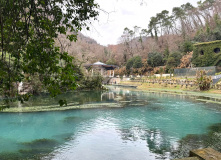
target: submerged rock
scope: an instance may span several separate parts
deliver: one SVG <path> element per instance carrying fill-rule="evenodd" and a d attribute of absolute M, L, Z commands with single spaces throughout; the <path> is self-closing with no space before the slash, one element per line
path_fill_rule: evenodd
<path fill-rule="evenodd" d="M 60 144 L 55 140 L 51 139 L 47 139 L 43 138 L 45 139 L 39 139 L 29 142 L 23 142 L 22 144 L 26 147 L 30 148 L 34 149 L 33 148 L 37 149 L 48 148 L 52 148 L 56 146 L 58 144 Z"/>
<path fill-rule="evenodd" d="M 189 155 L 189 151 L 192 150 L 202 148 L 206 148 L 210 147 L 216 150 L 217 151 L 221 152 L 221 123 L 217 123 L 219 124 L 210 125 L 212 126 L 208 127 L 209 130 L 207 134 L 203 134 L 197 135 L 198 134 L 188 135 L 180 140 L 178 143 L 178 148 L 173 150 L 172 149 L 171 156 L 173 158 L 179 158 L 188 157 Z"/>
<path fill-rule="evenodd" d="M 4 152 L 2 153 L 0 153 L 0 159 L 3 160 L 22 160 L 22 155 L 19 153 Z"/>
<path fill-rule="evenodd" d="M 85 118 L 73 116 L 70 117 L 67 117 L 62 120 L 65 122 L 69 122 L 67 123 L 72 122 L 81 122 L 87 119 Z"/>

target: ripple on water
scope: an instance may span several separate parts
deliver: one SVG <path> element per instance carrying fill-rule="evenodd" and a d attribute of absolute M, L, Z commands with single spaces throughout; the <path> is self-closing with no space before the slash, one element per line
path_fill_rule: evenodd
<path fill-rule="evenodd" d="M 109 108 L 107 107 L 98 109 L 72 110 L 57 112 L 16 114 L 0 114 L 0 159 L 12 157 L 20 157 L 20 159 L 31 158 L 40 156 L 41 159 L 49 159 L 70 160 L 74 159 L 83 160 L 91 160 L 91 156 L 95 160 L 112 159 L 130 160 L 139 159 L 170 159 L 170 157 L 181 157 L 185 155 L 189 149 L 202 146 L 210 146 L 219 149 L 220 145 L 220 132 L 221 113 L 217 104 L 200 103 L 184 97 L 161 94 L 144 93 L 133 91 L 111 90 L 115 97 L 119 97 L 115 101 L 109 100 L 107 95 L 104 101 L 100 102 L 101 93 L 96 93 L 96 96 L 90 99 L 91 92 L 82 94 L 87 97 L 87 103 L 93 108 L 97 106 L 115 106 L 115 108 Z M 83 102 L 83 98 L 81 98 L 82 106 L 85 106 Z M 71 95 L 65 95 L 71 99 Z M 78 95 L 74 95 L 75 100 Z M 125 106 L 120 109 L 119 106 Z"/>

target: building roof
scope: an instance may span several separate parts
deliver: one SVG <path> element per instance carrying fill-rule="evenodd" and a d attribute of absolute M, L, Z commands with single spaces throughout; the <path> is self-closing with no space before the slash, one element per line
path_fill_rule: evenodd
<path fill-rule="evenodd" d="M 118 68 L 118 66 L 114 65 L 108 65 L 98 61 L 98 62 L 91 64 L 84 65 L 85 68 L 94 67 L 92 66 L 97 67 L 103 67 L 108 70 L 112 70 L 116 68 Z"/>
<path fill-rule="evenodd" d="M 107 65 L 103 63 L 98 61 L 99 62 L 97 62 L 91 65 Z"/>

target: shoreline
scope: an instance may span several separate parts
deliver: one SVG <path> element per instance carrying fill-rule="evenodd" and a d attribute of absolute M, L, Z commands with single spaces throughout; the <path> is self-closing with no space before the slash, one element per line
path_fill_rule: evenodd
<path fill-rule="evenodd" d="M 73 105 L 69 104 L 66 106 L 62 106 L 62 107 L 58 105 L 46 106 L 42 106 L 24 107 L 13 107 L 5 109 L 2 111 L 0 112 L 5 113 L 31 113 L 42 112 L 59 111 L 75 110 L 78 109 L 91 109 L 108 108 L 119 108 L 123 107 L 121 106 L 117 103 L 99 103 L 101 104 L 89 103 L 91 104 L 87 104 Z"/>
<path fill-rule="evenodd" d="M 155 84 L 142 83 L 128 82 L 124 82 L 119 85 L 111 85 L 111 87 L 121 87 L 130 88 L 130 90 L 134 91 L 150 93 L 168 94 L 173 95 L 187 96 L 197 101 L 203 102 L 206 103 L 213 103 L 217 104 L 221 106 L 221 94 L 217 93 L 217 91 L 206 91 L 200 92 L 202 91 L 193 91 L 185 89 L 177 88 L 160 87 L 159 85 Z M 62 111 L 80 109 L 89 109 L 110 108 L 121 108 L 123 107 L 121 102 L 119 101 L 115 101 L 117 102 L 109 103 L 106 102 L 102 103 L 87 103 L 83 104 L 73 103 L 68 103 L 68 105 L 62 107 L 58 105 L 41 106 L 21 107 L 15 107 L 7 108 L 0 112 L 5 113 L 26 113 L 41 112 L 58 111 Z"/>
<path fill-rule="evenodd" d="M 193 87 L 184 88 L 183 86 L 183 88 L 180 86 L 168 85 L 166 88 L 165 86 L 161 84 L 161 85 L 156 83 L 154 84 L 142 82 L 136 82 L 124 81 L 120 83 L 119 82 L 119 86 L 129 87 L 132 86 L 135 88 L 137 88 L 139 90 L 144 90 L 142 91 L 149 90 L 153 90 L 166 91 L 170 91 L 185 92 L 189 92 L 203 94 L 209 94 L 220 95 L 221 97 L 221 90 L 216 89 L 212 89 L 205 91 L 199 91 L 197 88 Z"/>
<path fill-rule="evenodd" d="M 199 97 L 210 98 L 210 99 L 210 100 L 201 99 L 197 99 L 197 100 L 206 102 L 210 103 L 214 103 L 221 104 L 221 90 L 217 90 L 213 89 L 206 91 L 200 91 L 193 87 L 191 88 L 180 88 L 180 86 L 175 88 L 176 87 L 171 86 L 167 87 L 163 87 L 162 85 L 156 84 L 145 83 L 135 82 L 123 82 L 119 84 L 122 85 L 124 85 L 125 88 L 127 85 L 132 86 L 137 86 L 135 90 L 138 91 L 154 93 L 170 94 L 172 95 L 176 94 L 177 95 L 183 95 L 188 96 Z M 215 99 L 213 100 L 215 101 L 211 100 L 212 99 Z"/>

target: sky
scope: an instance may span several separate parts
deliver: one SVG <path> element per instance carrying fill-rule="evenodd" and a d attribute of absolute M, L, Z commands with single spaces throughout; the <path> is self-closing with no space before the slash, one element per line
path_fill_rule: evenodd
<path fill-rule="evenodd" d="M 98 44 L 105 45 L 105 46 L 119 43 L 119 39 L 123 33 L 124 28 L 127 27 L 132 30 L 134 26 L 142 27 L 140 29 L 147 29 L 150 18 L 163 10 L 167 10 L 171 13 L 173 7 L 179 7 L 183 4 L 189 2 L 193 5 L 196 6 L 198 0 L 143 0 L 144 4 L 141 4 L 142 0 L 95 0 L 100 6 L 101 10 L 98 18 L 98 21 L 94 21 L 90 27 L 90 31 L 83 30 L 83 34 L 96 40 Z"/>

